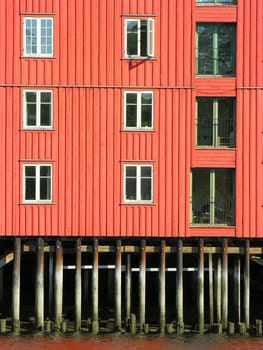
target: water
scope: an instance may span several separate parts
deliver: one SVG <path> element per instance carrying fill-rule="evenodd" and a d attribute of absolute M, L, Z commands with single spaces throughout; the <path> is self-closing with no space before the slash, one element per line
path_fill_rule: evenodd
<path fill-rule="evenodd" d="M 3 350 L 211 350 L 263 350 L 263 338 L 247 337 L 231 337 L 210 335 L 202 336 L 197 335 L 195 336 L 183 337 L 167 336 L 163 337 L 157 336 L 144 336 L 108 335 L 92 336 L 87 336 L 74 337 L 70 336 L 22 336 L 18 337 L 12 336 L 0 337 L 0 349 Z"/>

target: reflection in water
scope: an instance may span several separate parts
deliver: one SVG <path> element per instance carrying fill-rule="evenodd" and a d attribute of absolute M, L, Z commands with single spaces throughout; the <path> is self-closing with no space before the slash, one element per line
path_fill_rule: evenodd
<path fill-rule="evenodd" d="M 91 336 L 69 337 L 65 336 L 61 337 L 57 336 L 19 337 L 9 336 L 0 338 L 0 349 L 3 350 L 86 350 L 211 350 L 263 350 L 263 338 L 241 337 L 198 336 L 184 337 L 175 337 L 169 336 L 165 337 L 153 336 L 137 336 L 133 337 L 123 335 L 119 336 L 115 335 L 99 336 L 97 337 Z"/>

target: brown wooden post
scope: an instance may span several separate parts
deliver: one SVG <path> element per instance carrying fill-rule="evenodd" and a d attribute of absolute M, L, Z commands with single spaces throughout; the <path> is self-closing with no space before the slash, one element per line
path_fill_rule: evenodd
<path fill-rule="evenodd" d="M 214 322 L 214 305 L 213 284 L 213 256 L 210 252 L 209 255 L 209 304 L 210 324 L 211 326 Z"/>
<path fill-rule="evenodd" d="M 235 260 L 234 271 L 234 306 L 236 318 L 236 322 L 239 323 L 241 322 L 241 289 L 240 270 L 241 264 L 239 255 Z"/>
<path fill-rule="evenodd" d="M 198 276 L 197 294 L 198 300 L 198 329 L 201 334 L 204 330 L 204 241 L 203 239 L 199 239 L 199 255 Z"/>
<path fill-rule="evenodd" d="M 92 328 L 92 333 L 96 335 L 99 331 L 99 319 L 98 306 L 99 286 L 99 256 L 98 243 L 98 239 L 94 239 L 93 250 L 93 261 L 92 282 L 92 295 L 93 307 Z"/>
<path fill-rule="evenodd" d="M 54 254 L 51 250 L 49 253 L 49 276 L 48 295 L 48 301 L 49 313 L 49 317 L 52 318 L 53 316 L 54 298 Z"/>
<path fill-rule="evenodd" d="M 140 332 L 143 332 L 145 329 L 145 317 L 146 297 L 146 241 L 143 239 L 141 242 L 141 258 L 140 262 L 139 281 L 139 316 Z"/>
<path fill-rule="evenodd" d="M 54 307 L 55 307 L 54 313 L 55 321 L 55 326 L 57 330 L 61 330 L 62 320 L 63 298 L 63 250 L 62 245 L 60 240 L 56 240 L 56 261 L 55 268 L 54 285 L 55 303 Z"/>
<path fill-rule="evenodd" d="M 75 331 L 78 332 L 81 330 L 81 313 L 82 295 L 81 291 L 82 287 L 81 272 L 81 239 L 77 239 L 76 244 L 76 260 L 75 281 Z"/>
<path fill-rule="evenodd" d="M 177 246 L 177 261 L 176 282 L 176 301 L 177 329 L 177 333 L 181 334 L 182 333 L 184 332 L 184 328 L 183 307 L 183 243 L 182 239 L 178 239 Z"/>
<path fill-rule="evenodd" d="M 44 241 L 42 238 L 38 238 L 37 241 L 37 253 L 36 274 L 35 296 L 35 320 L 36 328 L 40 330 L 44 330 Z"/>
<path fill-rule="evenodd" d="M 126 273 L 125 277 L 126 283 L 125 294 L 126 312 L 126 325 L 127 327 L 130 323 L 131 313 L 131 259 L 130 254 L 127 254 L 126 267 Z"/>
<path fill-rule="evenodd" d="M 3 289 L 4 291 L 3 278 L 3 268 L 0 268 L 0 303 L 1 307 L 3 306 L 4 296 Z"/>
<path fill-rule="evenodd" d="M 222 278 L 222 268 L 221 257 L 218 257 L 217 260 L 217 264 L 215 278 L 216 296 L 216 322 L 220 324 L 222 323 L 222 284 L 221 286 Z"/>
<path fill-rule="evenodd" d="M 121 272 L 122 266 L 122 257 L 121 244 L 121 240 L 117 240 L 116 249 L 116 255 L 115 276 L 115 327 L 117 331 L 121 331 L 121 289 L 122 285 L 121 281 L 122 271 Z"/>
<path fill-rule="evenodd" d="M 163 334 L 165 333 L 166 321 L 166 300 L 165 296 L 166 284 L 165 272 L 166 264 L 166 244 L 165 240 L 161 240 L 160 255 L 160 259 L 159 280 L 159 303 L 160 323 L 160 333 Z"/>
<path fill-rule="evenodd" d="M 12 293 L 13 297 L 12 306 L 13 330 L 13 332 L 18 333 L 20 332 L 20 281 L 21 259 L 21 238 L 16 237 L 14 240 L 14 255 L 13 276 L 13 288 Z"/>
<path fill-rule="evenodd" d="M 249 251 L 250 247 L 250 243 L 248 239 L 245 242 L 245 253 L 244 257 L 245 261 L 244 266 L 244 320 L 246 328 L 248 329 L 250 324 L 250 255 Z"/>
<path fill-rule="evenodd" d="M 227 239 L 223 239 L 223 253 L 222 262 L 223 260 L 222 267 L 222 327 L 223 329 L 227 329 L 228 323 L 228 241 Z"/>

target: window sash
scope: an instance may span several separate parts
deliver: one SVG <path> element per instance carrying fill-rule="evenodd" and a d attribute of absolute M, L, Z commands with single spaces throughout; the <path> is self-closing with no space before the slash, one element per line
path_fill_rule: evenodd
<path fill-rule="evenodd" d="M 53 57 L 54 31 L 53 26 L 54 28 L 53 18 L 47 17 L 43 17 L 39 18 L 35 17 L 25 17 L 23 25 L 24 27 L 24 56 L 28 56 L 35 57 L 39 56 L 44 57 Z"/>
<path fill-rule="evenodd" d="M 125 202 L 136 203 L 152 203 L 153 197 L 153 165 L 148 165 L 142 164 L 144 165 L 124 165 L 124 197 Z M 130 175 L 127 175 L 127 169 L 134 170 L 134 174 Z M 144 175 L 142 171 L 148 170 L 150 173 L 150 175 Z M 130 186 L 133 186 L 132 191 L 130 190 Z M 129 183 L 129 188 L 127 187 Z"/>
<path fill-rule="evenodd" d="M 138 129 L 153 130 L 153 92 L 149 91 L 133 92 L 135 91 L 126 91 L 124 95 L 124 125 L 125 129 Z M 143 96 L 144 98 L 146 94 L 151 95 L 150 102 L 142 102 Z M 128 102 L 128 95 L 132 95 L 136 96 L 136 102 Z M 150 121 L 146 126 L 146 121 L 144 117 L 150 113 Z M 129 120 L 129 115 L 133 109 L 133 111 L 135 114 L 134 119 Z M 147 112 L 148 109 L 148 113 Z"/>
<path fill-rule="evenodd" d="M 23 202 L 31 202 L 33 203 L 37 202 L 42 203 L 46 203 L 51 202 L 52 198 L 52 165 L 46 164 L 37 165 L 29 164 L 23 164 Z M 34 175 L 26 175 L 26 171 L 29 167 L 34 168 Z M 44 169 L 48 170 L 46 175 L 41 174 L 41 170 L 46 170 Z"/>
<path fill-rule="evenodd" d="M 24 116 L 23 127 L 33 129 L 48 129 L 52 127 L 53 119 L 53 92 L 49 90 L 24 90 Z M 29 94 L 35 94 L 35 102 L 28 101 Z M 43 101 L 44 94 L 49 95 L 49 102 Z M 35 115 L 29 116 L 29 106 L 31 106 L 32 113 L 35 112 Z M 49 120 L 47 124 L 47 119 Z"/>
<path fill-rule="evenodd" d="M 204 4 L 202 3 L 209 4 L 214 4 L 231 5 L 235 5 L 237 2 L 237 0 L 196 0 L 197 4 L 198 3 Z"/>
<path fill-rule="evenodd" d="M 150 18 L 146 19 L 125 19 L 125 56 L 128 57 L 140 58 L 141 57 L 154 57 L 155 44 L 154 41 L 154 30 L 155 32 L 154 24 L 154 20 Z M 129 44 L 133 38 L 131 37 L 135 37 L 135 41 L 136 43 L 134 52 L 129 52 L 130 48 L 129 49 Z M 137 31 L 130 31 L 128 28 L 129 23 L 137 24 Z M 146 33 L 141 29 L 146 22 Z"/>

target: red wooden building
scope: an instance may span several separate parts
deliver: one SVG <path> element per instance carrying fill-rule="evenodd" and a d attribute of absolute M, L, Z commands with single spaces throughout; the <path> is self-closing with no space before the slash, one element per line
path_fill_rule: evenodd
<path fill-rule="evenodd" d="M 261 150 L 262 128 L 262 2 L 250 0 L 207 1 L 183 0 L 30 0 L 0 0 L 0 32 L 2 48 L 0 55 L 0 124 L 0 179 L 0 235 L 5 236 L 115 236 L 176 237 L 207 236 L 262 237 L 262 157 Z"/>

